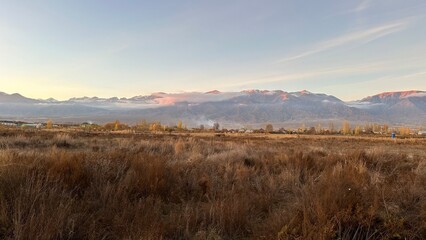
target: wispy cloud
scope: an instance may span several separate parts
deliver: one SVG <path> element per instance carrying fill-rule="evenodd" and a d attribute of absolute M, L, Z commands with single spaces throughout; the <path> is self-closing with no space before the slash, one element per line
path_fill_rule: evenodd
<path fill-rule="evenodd" d="M 301 53 L 281 59 L 276 63 L 282 63 L 296 60 L 333 49 L 341 46 L 354 43 L 358 43 L 365 44 L 372 41 L 386 36 L 403 30 L 409 25 L 411 19 L 405 19 L 400 21 L 370 28 L 359 31 L 348 33 L 332 39 L 324 41 Z"/>
<path fill-rule="evenodd" d="M 408 74 L 400 75 L 395 75 L 383 77 L 375 79 L 369 81 L 369 83 L 376 82 L 386 82 L 388 83 L 394 81 L 400 81 L 404 80 L 406 81 L 409 79 L 414 79 L 426 76 L 426 72 L 424 71 L 419 71 L 421 72 L 416 72 Z"/>
<path fill-rule="evenodd" d="M 363 11 L 370 7 L 372 0 L 363 0 L 357 7 L 352 10 L 352 12 L 358 12 Z"/>
<path fill-rule="evenodd" d="M 397 60 L 371 62 L 355 65 L 349 65 L 331 68 L 322 68 L 315 70 L 279 74 L 271 76 L 266 76 L 234 84 L 230 84 L 223 86 L 224 88 L 243 87 L 277 82 L 281 82 L 301 80 L 333 76 L 333 77 L 346 76 L 363 75 L 377 73 L 390 72 L 388 71 L 407 70 L 421 69 L 426 66 L 424 62 L 424 57 L 417 57 L 410 60 L 405 59 L 403 60 L 395 59 Z"/>
<path fill-rule="evenodd" d="M 378 71 L 377 65 L 370 64 L 368 65 L 357 66 L 353 66 L 338 68 L 332 68 L 320 69 L 315 71 L 305 72 L 300 72 L 283 74 L 271 76 L 262 77 L 248 81 L 232 84 L 227 85 L 226 87 L 233 87 L 254 85 L 270 83 L 279 82 L 292 81 L 297 80 L 308 79 L 326 76 L 335 75 L 345 75 L 358 73 L 359 74 L 368 73 Z"/>

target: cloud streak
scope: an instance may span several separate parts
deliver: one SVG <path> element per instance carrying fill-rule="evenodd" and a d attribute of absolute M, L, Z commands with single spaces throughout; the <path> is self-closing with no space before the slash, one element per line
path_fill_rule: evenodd
<path fill-rule="evenodd" d="M 363 30 L 355 32 L 348 33 L 332 39 L 325 41 L 319 43 L 307 50 L 298 54 L 281 59 L 276 62 L 279 63 L 283 63 L 297 60 L 317 54 L 323 52 L 331 50 L 335 48 L 349 44 L 358 43 L 364 44 L 386 36 L 403 30 L 409 25 L 410 21 L 406 19 L 400 21 L 370 28 Z"/>
<path fill-rule="evenodd" d="M 331 76 L 335 77 L 340 76 L 346 76 L 363 75 L 367 74 L 387 72 L 392 71 L 404 70 L 421 69 L 425 67 L 424 61 L 424 57 L 417 57 L 409 60 L 406 59 L 402 60 L 398 59 L 396 60 L 372 62 L 367 63 L 358 65 L 348 65 L 339 67 L 329 68 L 322 68 L 315 70 L 279 74 L 271 76 L 266 76 L 251 80 L 234 84 L 230 84 L 222 87 L 243 87 L 247 86 L 279 82 L 291 81 L 308 79 L 312 79 Z"/>
<path fill-rule="evenodd" d="M 248 81 L 241 83 L 227 85 L 226 87 L 236 87 L 256 84 L 262 84 L 278 82 L 291 81 L 297 80 L 308 79 L 319 77 L 334 75 L 339 75 L 356 74 L 354 73 L 363 74 L 377 71 L 379 70 L 373 66 L 375 65 L 364 65 L 362 66 L 348 67 L 323 69 L 315 71 L 307 72 L 301 72 L 284 74 L 273 76 L 259 78 L 254 80 Z"/>
<path fill-rule="evenodd" d="M 360 12 L 365 10 L 370 7 L 372 0 L 365 0 L 361 2 L 356 8 L 351 11 L 353 12 Z"/>
<path fill-rule="evenodd" d="M 411 74 L 397 75 L 389 76 L 376 79 L 374 79 L 368 82 L 385 82 L 398 81 L 410 79 L 417 78 L 421 77 L 426 76 L 426 72 L 424 71 L 420 71 L 422 72 L 409 73 Z"/>

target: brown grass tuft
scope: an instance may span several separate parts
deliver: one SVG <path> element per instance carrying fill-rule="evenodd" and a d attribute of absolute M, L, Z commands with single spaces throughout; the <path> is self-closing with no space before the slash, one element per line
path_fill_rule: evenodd
<path fill-rule="evenodd" d="M 0 239 L 368 239 L 423 239 L 426 234 L 426 160 L 425 141 L 420 139 L 395 143 L 381 139 L 320 137 L 316 138 L 260 138 L 168 135 L 61 133 L 37 131 L 31 132 L 7 132 L 0 141 Z"/>

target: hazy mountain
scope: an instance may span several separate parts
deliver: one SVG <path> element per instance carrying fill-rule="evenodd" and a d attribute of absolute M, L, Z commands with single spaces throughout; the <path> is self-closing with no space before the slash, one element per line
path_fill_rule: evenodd
<path fill-rule="evenodd" d="M 422 124 L 426 124 L 426 92 L 422 91 L 405 91 L 401 92 L 387 92 L 368 97 L 356 102 L 355 106 L 360 107 L 366 112 L 376 117 L 384 120 L 389 119 L 394 123 L 401 123 Z"/>
<path fill-rule="evenodd" d="M 3 93 L 5 92 L 0 92 L 0 103 L 34 103 L 38 102 L 38 100 L 27 98 L 17 93 L 9 94 Z"/>
<path fill-rule="evenodd" d="M 226 126 L 238 126 L 246 124 L 261 124 L 269 122 L 277 124 L 325 122 L 347 120 L 355 122 L 386 122 L 392 124 L 412 124 L 419 125 L 426 124 L 426 92 L 420 91 L 389 92 L 367 97 L 359 101 L 345 102 L 333 96 L 305 91 L 295 92 L 256 90 L 248 90 L 240 92 L 222 92 L 215 90 L 204 93 L 156 93 L 145 96 L 137 96 L 130 98 L 122 98 L 114 97 L 110 98 L 88 97 L 71 98 L 65 101 L 58 101 L 54 99 L 40 100 L 30 99 L 18 94 L 12 94 L 0 93 L 0 118 L 20 118 L 25 119 L 38 118 L 52 118 L 58 121 L 78 121 L 93 120 L 101 123 L 117 119 L 131 123 L 136 122 L 143 118 L 149 120 L 158 120 L 164 123 L 174 123 L 180 119 L 193 126 L 201 124 L 211 124 L 216 121 Z"/>

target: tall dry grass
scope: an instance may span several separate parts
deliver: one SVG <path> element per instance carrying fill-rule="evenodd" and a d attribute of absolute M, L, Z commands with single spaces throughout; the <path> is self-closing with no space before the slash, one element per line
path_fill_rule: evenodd
<path fill-rule="evenodd" d="M 228 137 L 204 137 L 153 135 L 108 135 L 36 132 L 32 133 L 11 133 L 0 138 L 0 239 L 423 239 L 426 235 L 426 157 L 425 142 L 421 140 L 399 143 L 358 139 L 279 139 Z"/>

